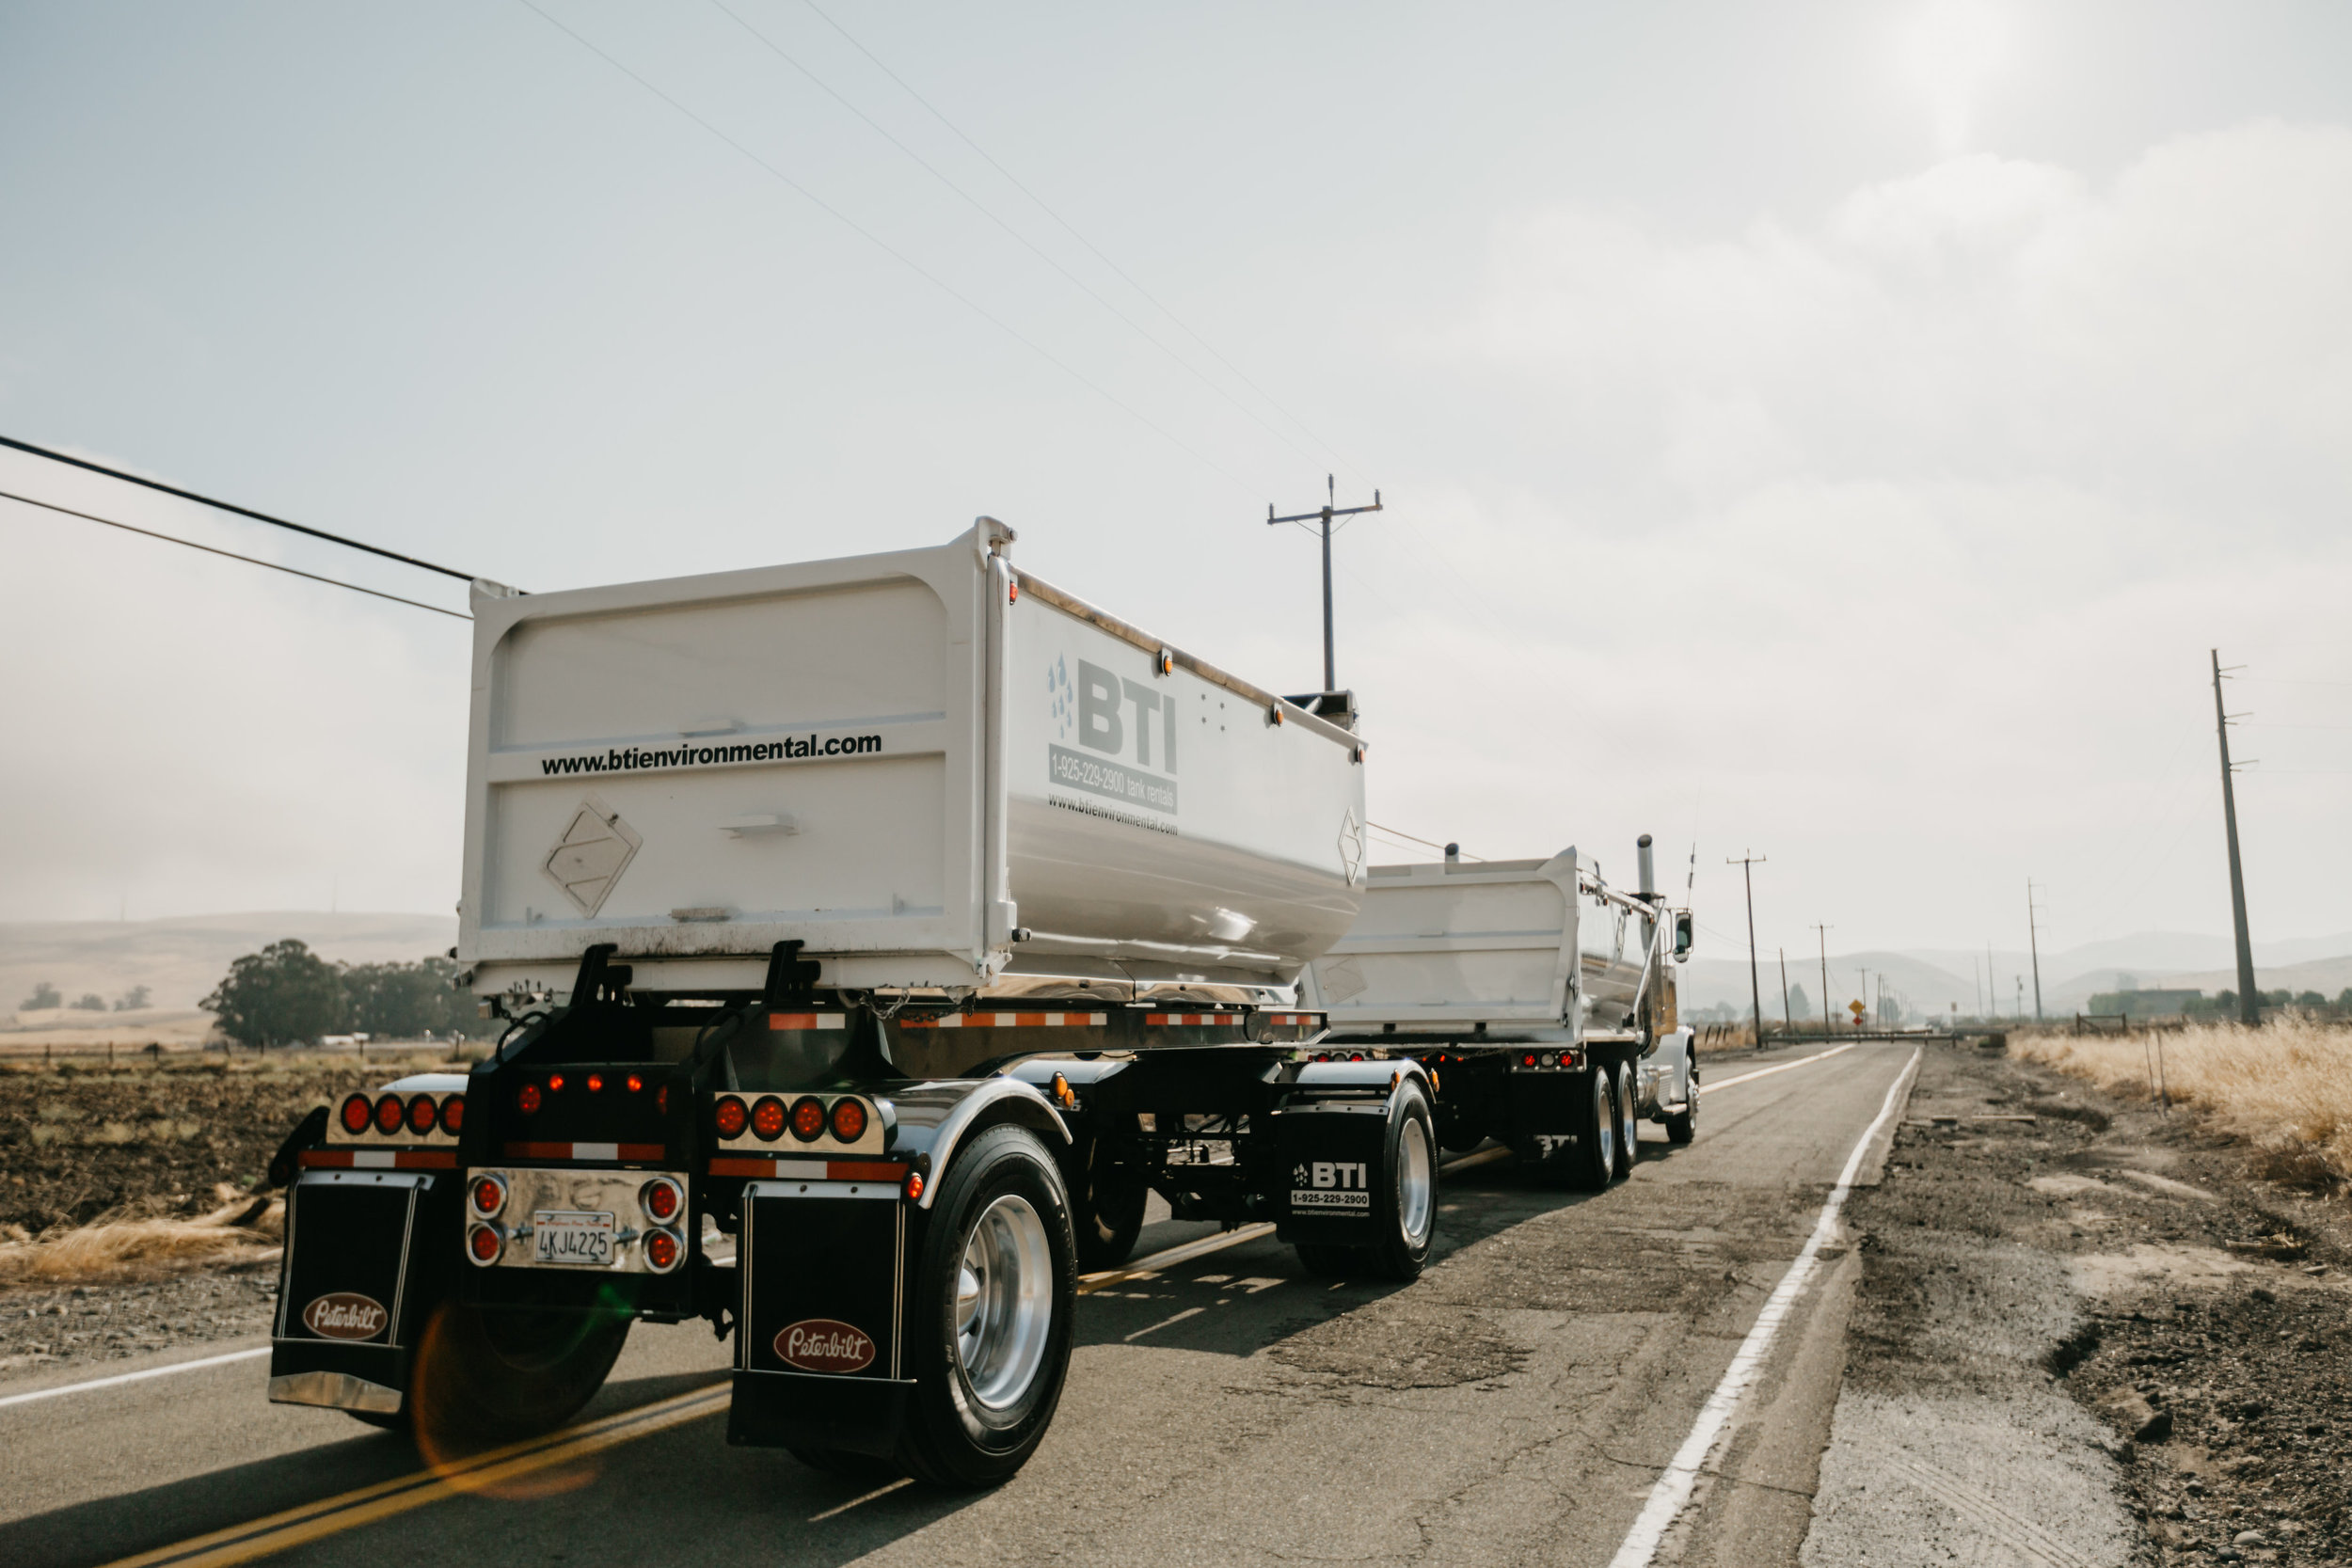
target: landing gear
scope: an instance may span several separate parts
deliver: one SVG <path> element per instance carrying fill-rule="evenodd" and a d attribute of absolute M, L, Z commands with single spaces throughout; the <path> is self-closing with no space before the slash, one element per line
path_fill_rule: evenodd
<path fill-rule="evenodd" d="M 985 1131 L 953 1160 L 936 1201 L 909 1291 L 909 1345 L 916 1386 L 897 1457 L 907 1472 L 933 1484 L 969 1488 L 999 1484 L 1017 1471 L 1042 1439 L 1058 1402 L 1069 1362 L 1075 1296 L 1075 1250 L 1070 1203 L 1058 1168 L 1036 1135 L 1009 1124 Z"/>

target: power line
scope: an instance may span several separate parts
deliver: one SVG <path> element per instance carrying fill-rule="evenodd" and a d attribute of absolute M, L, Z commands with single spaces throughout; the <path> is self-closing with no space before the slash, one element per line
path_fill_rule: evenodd
<path fill-rule="evenodd" d="M 716 137 L 815 207 L 950 297 L 1155 435 L 1246 492 L 1250 487 L 1228 469 L 1158 424 L 961 291 L 848 215 L 769 161 L 542 8 L 535 0 L 517 0 L 523 6 L 712 136 Z"/>
<path fill-rule="evenodd" d="M 1452 847 L 1424 839 L 1374 823 L 1366 822 L 1367 828 L 1393 838 L 1426 847 L 1438 849 L 1442 852 Z M 1461 859 L 1473 862 L 1481 862 L 1484 858 L 1467 854 L 1459 854 Z"/>
<path fill-rule="evenodd" d="M 1226 356 L 1051 207 L 1045 200 L 972 138 L 813 0 L 802 0 L 807 8 L 829 25 L 927 112 L 1031 201 L 1041 212 L 1246 386 L 1343 467 L 1348 467 L 1359 484 L 1367 483 L 1345 453 L 1327 441 Z"/>
<path fill-rule="evenodd" d="M 193 549 L 458 619 L 471 621 L 470 615 L 351 583 L 134 526 L 9 492 L 0 491 L 1 498 Z"/>
<path fill-rule="evenodd" d="M 469 582 L 478 576 L 297 523 L 0 435 L 0 445 L 261 522 Z"/>

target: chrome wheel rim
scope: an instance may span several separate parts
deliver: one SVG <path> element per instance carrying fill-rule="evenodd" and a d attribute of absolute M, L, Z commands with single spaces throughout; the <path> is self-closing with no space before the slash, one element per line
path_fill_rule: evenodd
<path fill-rule="evenodd" d="M 991 1409 L 1004 1409 L 1026 1393 L 1045 1357 L 1053 1313 L 1052 1261 L 1043 1221 L 1027 1200 L 1008 1193 L 988 1205 L 970 1229 L 958 1271 L 956 1310 L 956 1350 L 961 1370 L 976 1401 Z"/>
<path fill-rule="evenodd" d="M 1598 1162 L 1604 1169 L 1613 1168 L 1615 1135 L 1614 1107 L 1608 1076 L 1597 1070 L 1593 1075 L 1596 1097 L 1594 1119 L 1598 1129 L 1597 1147 Z"/>
<path fill-rule="evenodd" d="M 1399 1153 L 1398 1204 L 1401 1227 L 1408 1243 L 1417 1247 L 1428 1234 L 1434 1212 L 1434 1163 L 1427 1128 L 1419 1117 L 1407 1117 L 1401 1132 Z"/>

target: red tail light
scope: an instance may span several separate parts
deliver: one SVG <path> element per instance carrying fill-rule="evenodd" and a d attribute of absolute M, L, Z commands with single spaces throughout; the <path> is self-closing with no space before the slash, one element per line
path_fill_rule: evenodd
<path fill-rule="evenodd" d="M 1522 1055 L 1522 1066 L 1530 1068 L 1535 1067 L 1537 1060 L 1536 1055 L 1531 1052 Z"/>
<path fill-rule="evenodd" d="M 631 1073 L 627 1076 L 625 1082 L 627 1090 L 633 1094 L 642 1092 L 644 1081 L 641 1074 Z"/>
<path fill-rule="evenodd" d="M 585 1085 L 588 1091 L 592 1093 L 600 1092 L 604 1086 L 605 1081 L 601 1074 L 592 1072 L 585 1078 Z"/>
<path fill-rule="evenodd" d="M 1349 1054 L 1348 1060 L 1352 1062 L 1359 1062 L 1365 1059 L 1363 1053 L 1359 1052 L 1354 1052 Z"/>
<path fill-rule="evenodd" d="M 676 1266 L 682 1252 L 681 1241 L 674 1232 L 664 1229 L 654 1229 L 646 1235 L 644 1246 L 647 1263 L 656 1271 L 667 1272 Z"/>
<path fill-rule="evenodd" d="M 714 1111 L 714 1125 L 722 1139 L 731 1139 L 740 1136 L 749 1121 L 749 1113 L 745 1104 L 740 1099 L 731 1095 L 723 1097 L 717 1101 Z"/>
<path fill-rule="evenodd" d="M 499 1213 L 506 1200 L 507 1193 L 503 1181 L 496 1176 L 485 1175 L 476 1179 L 469 1190 L 469 1199 L 475 1212 L 483 1217 L 493 1217 Z"/>
<path fill-rule="evenodd" d="M 829 1123 L 835 1137 L 845 1143 L 853 1143 L 862 1137 L 867 1126 L 868 1117 L 864 1103 L 855 1098 L 844 1098 L 834 1102 Z"/>
<path fill-rule="evenodd" d="M 535 1084 L 526 1083 L 518 1089 L 516 1101 L 517 1110 L 526 1115 L 533 1114 L 541 1107 L 543 1097 L 540 1087 Z"/>
<path fill-rule="evenodd" d="M 669 1085 L 665 1084 L 657 1090 L 657 1110 L 661 1113 L 666 1114 L 667 1100 L 669 1092 Z"/>
<path fill-rule="evenodd" d="M 340 1115 L 342 1127 L 349 1134 L 363 1134 L 368 1129 L 373 1118 L 373 1104 L 365 1094 L 352 1094 L 342 1104 Z"/>
<path fill-rule="evenodd" d="M 646 1214 L 657 1222 L 666 1225 L 677 1216 L 683 1205 L 682 1196 L 676 1183 L 666 1179 L 657 1179 L 647 1182 L 641 1191 L 641 1203 Z"/>
<path fill-rule="evenodd" d="M 564 1074 L 559 1072 L 551 1074 L 548 1080 L 547 1086 L 548 1092 L 553 1093 L 561 1092 L 564 1088 L 566 1081 Z"/>
<path fill-rule="evenodd" d="M 420 1094 L 410 1101 L 406 1108 L 406 1124 L 411 1132 L 420 1135 L 429 1135 L 438 1123 L 438 1107 L 430 1095 Z"/>
<path fill-rule="evenodd" d="M 926 1184 L 923 1173 L 918 1169 L 911 1169 L 904 1180 L 902 1191 L 907 1201 L 917 1201 L 921 1198 Z"/>
<path fill-rule="evenodd" d="M 468 1246 L 470 1257 L 480 1265 L 495 1262 L 503 1250 L 504 1239 L 497 1227 L 486 1224 L 477 1224 L 469 1231 Z"/>
<path fill-rule="evenodd" d="M 804 1096 L 793 1104 L 791 1115 L 791 1129 L 796 1139 L 803 1142 L 811 1142 L 821 1136 L 827 1125 L 827 1116 L 822 1102 L 813 1096 Z"/>
<path fill-rule="evenodd" d="M 440 1118 L 444 1131 L 453 1135 L 460 1133 L 462 1129 L 466 1097 L 461 1093 L 449 1096 L 441 1102 Z"/>
<path fill-rule="evenodd" d="M 761 1140 L 773 1141 L 781 1135 L 786 1125 L 787 1114 L 784 1102 L 776 1097 L 767 1096 L 759 1100 L 753 1107 L 751 1120 L 754 1132 Z"/>
<path fill-rule="evenodd" d="M 374 1108 L 374 1125 L 377 1131 L 389 1134 L 399 1132 L 405 1122 L 405 1108 L 399 1095 L 387 1094 L 378 1101 Z"/>

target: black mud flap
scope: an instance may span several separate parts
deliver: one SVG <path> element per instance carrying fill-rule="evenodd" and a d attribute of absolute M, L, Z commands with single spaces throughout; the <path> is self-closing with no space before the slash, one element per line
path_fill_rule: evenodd
<path fill-rule="evenodd" d="M 895 1181 L 757 1180 L 745 1187 L 738 1268 L 742 1291 L 727 1440 L 734 1445 L 834 1450 L 884 1457 L 896 1450 L 914 1382 L 902 1376 L 909 1211 Z"/>
<path fill-rule="evenodd" d="M 1498 1134 L 1522 1163 L 1548 1166 L 1565 1160 L 1578 1145 L 1579 1116 L 1591 1090 L 1586 1073 L 1581 1069 L 1513 1074 L 1510 1080 L 1504 1125 Z"/>
<path fill-rule="evenodd" d="M 278 1313 L 273 1331 L 269 1396 L 273 1402 L 342 1408 L 390 1418 L 402 1411 L 418 1337 L 445 1287 L 460 1237 L 453 1173 L 334 1170 L 304 1172 L 290 1189 Z"/>
<path fill-rule="evenodd" d="M 1358 1246 L 1369 1244 L 1375 1235 L 1377 1196 L 1389 1123 L 1388 1104 L 1359 1101 L 1293 1103 L 1279 1114 L 1277 1142 L 1286 1174 L 1279 1212 L 1287 1215 L 1278 1227 L 1279 1240 L 1292 1243 Z"/>

